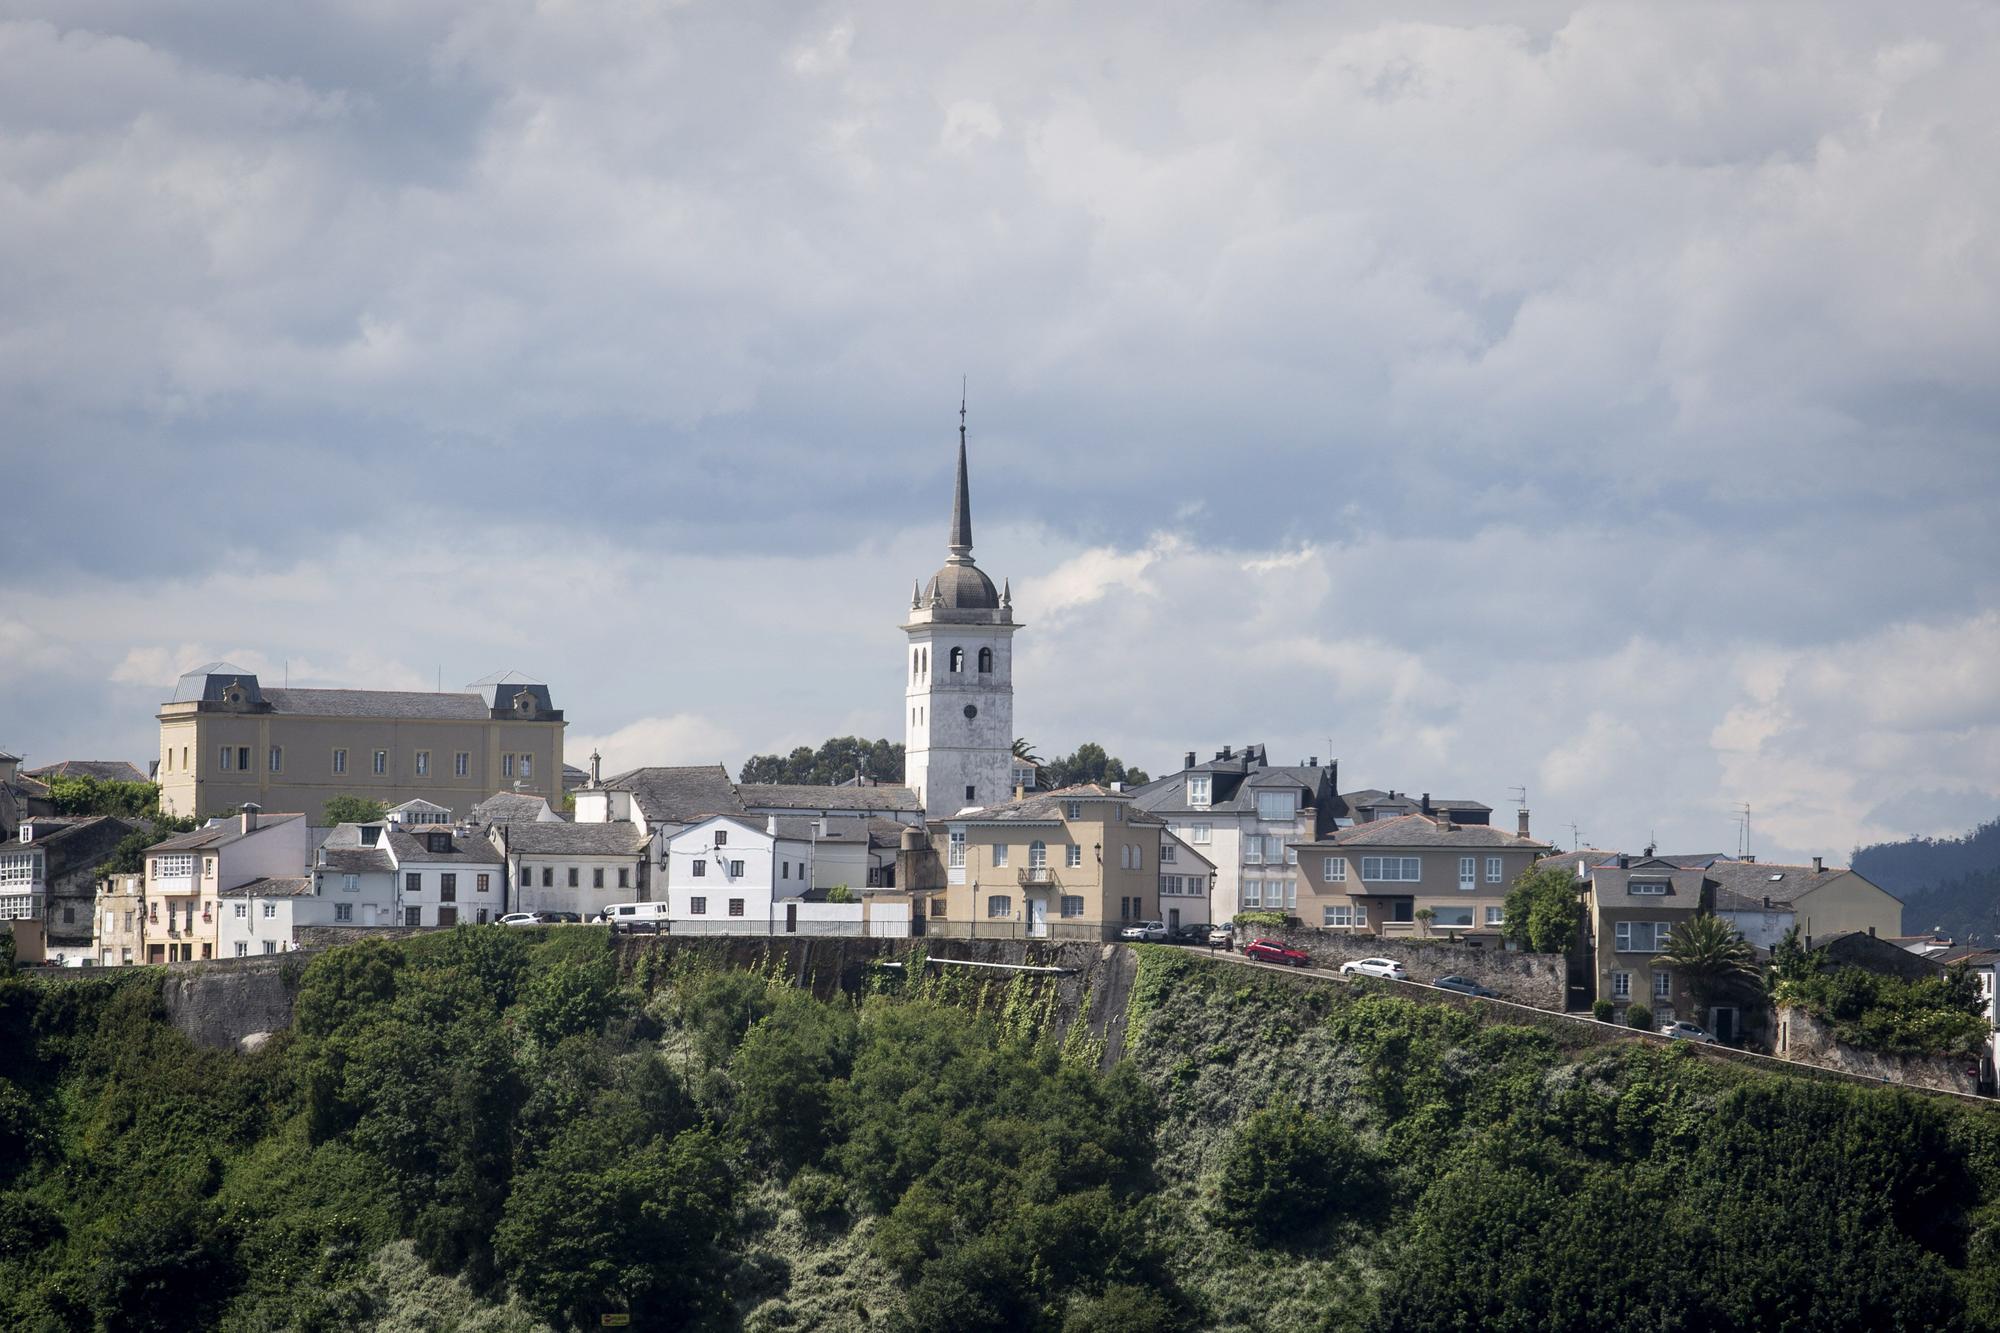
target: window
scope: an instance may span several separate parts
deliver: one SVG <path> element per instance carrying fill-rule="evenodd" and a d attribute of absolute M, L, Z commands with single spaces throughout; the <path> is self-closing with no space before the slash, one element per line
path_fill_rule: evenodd
<path fill-rule="evenodd" d="M 1261 837 L 1251 836 L 1243 839 L 1243 861 L 1248 864 L 1261 864 L 1263 860 L 1263 841 Z"/>
<path fill-rule="evenodd" d="M 341 903 L 335 905 L 335 922 L 348 922 L 352 920 L 352 904 Z"/>
<path fill-rule="evenodd" d="M 1205 823 L 1196 823 L 1189 826 L 1189 840 L 1192 844 L 1205 845 L 1211 843 L 1212 833 L 1212 825 Z"/>
<path fill-rule="evenodd" d="M 982 674 L 990 674 L 993 670 L 994 659 L 992 650 L 988 648 L 981 648 L 978 653 L 977 662 L 977 671 Z"/>
<path fill-rule="evenodd" d="M 236 957 L 245 957 L 248 953 L 248 943 L 244 941 L 237 941 L 234 946 L 234 952 Z"/>
<path fill-rule="evenodd" d="M 454 757 L 454 776 L 461 778 L 469 777 L 469 752 L 457 752 Z"/>
<path fill-rule="evenodd" d="M 714 833 L 713 842 L 713 846 L 720 847 L 728 845 L 728 830 L 719 828 Z"/>
<path fill-rule="evenodd" d="M 414 928 L 422 926 L 422 909 L 418 906 L 409 906 L 404 909 L 404 926 Z"/>
<path fill-rule="evenodd" d="M 691 871 L 692 877 L 705 877 L 706 871 L 706 860 L 697 858 L 692 862 Z"/>
<path fill-rule="evenodd" d="M 1082 801 L 1070 800 L 1065 802 L 1065 818 L 1069 820 L 1077 820 L 1082 818 Z"/>
<path fill-rule="evenodd" d="M 964 829 L 952 829 L 949 834 L 948 851 L 948 867 L 961 870 L 966 865 L 966 835 Z"/>
<path fill-rule="evenodd" d="M 277 951 L 277 941 L 268 939 L 263 941 L 263 953 L 268 954 L 275 954 Z M 209 946 L 204 945 L 204 950 Z"/>
<path fill-rule="evenodd" d="M 244 919 L 248 917 L 247 904 L 240 902 L 233 904 L 233 916 L 237 919 Z M 170 904 L 169 910 L 171 915 L 172 909 Z"/>
<path fill-rule="evenodd" d="M 456 873 L 440 873 L 439 888 L 440 902 L 456 902 Z"/>
<path fill-rule="evenodd" d="M 745 900 L 741 898 L 730 898 L 728 902 L 728 915 L 732 917 L 743 917 Z"/>
<path fill-rule="evenodd" d="M 790 876 L 791 864 L 789 861 L 781 861 L 781 879 L 789 880 Z"/>
<path fill-rule="evenodd" d="M 1663 970 L 1653 973 L 1653 995 L 1655 999 L 1666 1000 L 1671 998 L 1672 992 L 1672 975 L 1670 971 Z"/>
<path fill-rule="evenodd" d="M 1442 906 L 1434 909 L 1433 925 L 1440 927 L 1471 927 L 1474 923 L 1474 909 L 1469 905 L 1464 906 Z"/>
<path fill-rule="evenodd" d="M 942 897 L 935 897 L 930 899 L 930 916 L 934 919 L 940 919 L 946 917 L 946 899 Z"/>
<path fill-rule="evenodd" d="M 1082 863 L 1080 845 L 1072 844 L 1065 847 L 1065 865 L 1069 868 L 1079 868 Z"/>
<path fill-rule="evenodd" d="M 949 650 L 948 661 L 948 671 L 953 674 L 959 674 L 963 672 L 964 658 L 964 651 L 962 647 L 954 647 Z"/>
<path fill-rule="evenodd" d="M 1008 864 L 1008 846 L 1004 842 L 993 844 L 991 851 L 991 863 L 994 868 L 1005 868 Z"/>
<path fill-rule="evenodd" d="M 1243 881 L 1241 898 L 1243 907 L 1247 909 L 1257 909 L 1262 907 L 1263 880 L 1251 879 Z"/>
<path fill-rule="evenodd" d="M 1132 846 L 1132 870 L 1143 870 L 1143 846 Z"/>
<path fill-rule="evenodd" d="M 412 872 L 405 875 L 405 891 L 411 893 L 421 893 L 422 882 L 420 873 Z"/>
<path fill-rule="evenodd" d="M 524 753 L 519 756 L 519 766 L 520 776 L 524 779 L 532 778 L 532 754 Z"/>
<path fill-rule="evenodd" d="M 233 747 L 227 746 L 221 746 L 219 752 L 219 766 L 222 771 L 230 771 L 233 766 L 235 752 Z"/>
<path fill-rule="evenodd" d="M 1130 846 L 1120 845 L 1120 869 L 1131 869 Z"/>
<path fill-rule="evenodd" d="M 1635 881 L 1628 884 L 1629 893 L 1636 896 L 1646 895 L 1659 896 L 1665 895 L 1668 890 L 1667 882 L 1649 881 Z"/>
<path fill-rule="evenodd" d="M 1189 776 L 1186 785 L 1187 804 L 1193 808 L 1208 808 L 1211 804 L 1212 780 L 1208 775 Z"/>
<path fill-rule="evenodd" d="M 541 868 L 541 881 L 542 887 L 553 887 L 553 867 L 545 866 Z"/>
<path fill-rule="evenodd" d="M 351 893 L 358 892 L 359 886 L 359 874 L 345 873 L 342 876 L 342 883 L 341 887 L 343 892 Z"/>
<path fill-rule="evenodd" d="M 490 873 L 480 873 L 475 876 L 475 892 L 484 894 L 490 891 Z"/>
<path fill-rule="evenodd" d="M 1503 858 L 1496 856 L 1488 856 L 1485 862 L 1485 878 L 1488 883 L 1503 883 Z"/>
<path fill-rule="evenodd" d="M 267 920 L 276 918 L 276 904 L 267 902 L 261 905 L 261 914 L 262 918 Z"/>
<path fill-rule="evenodd" d="M 1265 837 L 1263 841 L 1264 859 L 1267 863 L 1275 865 L 1288 862 L 1283 839 L 1278 837 Z"/>
<path fill-rule="evenodd" d="M 731 877 L 738 877 L 744 875 L 744 864 L 743 860 L 733 859 L 729 863 L 729 873 Z"/>
<path fill-rule="evenodd" d="M 629 879 L 630 867 L 620 867 L 618 871 L 618 888 L 625 889 L 629 887 Z"/>
<path fill-rule="evenodd" d="M 1497 905 L 1488 905 L 1485 909 L 1485 924 L 1490 927 L 1504 926 L 1504 907 Z"/>
<path fill-rule="evenodd" d="M 1328 856 L 1323 859 L 1323 879 L 1330 883 L 1346 882 L 1347 877 L 1347 858 L 1336 856 Z"/>
<path fill-rule="evenodd" d="M 238 771 L 248 771 L 251 766 L 250 754 L 251 750 L 249 746 L 239 746 L 236 751 Z"/>
<path fill-rule="evenodd" d="M 514 773 L 515 756 L 511 753 L 502 754 L 502 769 L 503 777 L 511 778 Z"/>
<path fill-rule="evenodd" d="M 1349 928 L 1357 926 L 1365 926 L 1365 909 L 1348 906 L 1325 906 L 1323 910 L 1323 924 L 1328 927 L 1341 928 Z"/>
<path fill-rule="evenodd" d="M 1065 918 L 1081 918 L 1084 913 L 1084 900 L 1081 896 L 1065 895 L 1061 897 L 1060 910 L 1060 915 Z"/>
<path fill-rule="evenodd" d="M 171 854 L 160 856 L 154 859 L 155 879 L 192 877 L 194 869 L 194 859 L 192 854 Z M 31 862 L 31 858 L 23 857 L 19 859 L 24 870 Z"/>
<path fill-rule="evenodd" d="M 604 886 L 605 873 L 603 867 L 594 867 L 592 873 L 592 887 L 601 890 Z"/>
<path fill-rule="evenodd" d="M 383 750 L 375 750 L 372 757 L 372 772 L 376 775 L 386 775 L 387 761 L 387 752 Z"/>
<path fill-rule="evenodd" d="M 1008 918 L 1011 914 L 1011 898 L 1006 895 L 993 895 L 988 897 L 987 906 L 987 914 L 989 918 Z"/>
<path fill-rule="evenodd" d="M 1163 865 L 1177 863 L 1176 851 L 1174 843 L 1170 841 L 1163 841 L 1160 850 L 1160 860 Z"/>
<path fill-rule="evenodd" d="M 273 745 L 268 748 L 268 767 L 270 772 L 275 773 L 282 772 L 282 762 L 283 750 L 281 746 Z"/>
<path fill-rule="evenodd" d="M 1459 862 L 1459 875 L 1458 888 L 1462 891 L 1472 890 L 1477 886 L 1477 858 L 1472 856 L 1462 856 Z"/>
<path fill-rule="evenodd" d="M 964 796 L 966 802 L 969 803 L 976 801 L 976 789 L 974 785 L 969 784 L 965 787 Z"/>
<path fill-rule="evenodd" d="M 1631 973 L 1623 971 L 1613 971 L 1611 975 L 1611 982 L 1612 998 L 1617 999 L 1629 999 L 1631 995 Z"/>
<path fill-rule="evenodd" d="M 690 898 L 690 915 L 705 915 L 707 911 L 707 898 L 703 896 L 695 896 Z"/>
<path fill-rule="evenodd" d="M 1266 821 L 1290 821 L 1296 818 L 1296 794 L 1289 791 L 1259 792 L 1256 799 L 1258 820 Z"/>
<path fill-rule="evenodd" d="M 415 753 L 415 771 L 417 776 L 427 776 L 429 771 L 429 751 L 420 750 Z"/>
<path fill-rule="evenodd" d="M 488 924 L 489 916 L 488 908 L 478 908 L 475 915 L 476 924 L 483 925 Z"/>
<path fill-rule="evenodd" d="M 1361 878 L 1366 881 L 1407 882 L 1412 883 L 1421 882 L 1421 859 L 1414 857 L 1366 857 L 1362 858 Z"/>
<path fill-rule="evenodd" d="M 567 868 L 566 882 L 568 887 L 574 888 L 579 886 L 579 867 L 572 866 Z"/>
<path fill-rule="evenodd" d="M 1666 945 L 1671 928 L 1671 922 L 1641 922 L 1621 921 L 1614 923 L 1614 947 L 1616 952 L 1657 953 Z"/>

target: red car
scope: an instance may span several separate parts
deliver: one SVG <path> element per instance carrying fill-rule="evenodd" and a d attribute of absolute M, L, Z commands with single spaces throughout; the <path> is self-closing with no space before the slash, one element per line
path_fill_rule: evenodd
<path fill-rule="evenodd" d="M 1259 938 L 1243 946 L 1242 953 L 1246 957 L 1265 962 L 1289 964 L 1300 967 L 1309 966 L 1311 960 L 1306 952 L 1272 940 Z"/>

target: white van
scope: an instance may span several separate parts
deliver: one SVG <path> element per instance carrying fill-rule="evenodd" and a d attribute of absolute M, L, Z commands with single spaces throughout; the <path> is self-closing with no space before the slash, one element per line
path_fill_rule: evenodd
<path fill-rule="evenodd" d="M 619 903 L 607 905 L 595 919 L 609 924 L 614 932 L 633 933 L 665 933 L 668 929 L 668 904 L 663 901 Z"/>

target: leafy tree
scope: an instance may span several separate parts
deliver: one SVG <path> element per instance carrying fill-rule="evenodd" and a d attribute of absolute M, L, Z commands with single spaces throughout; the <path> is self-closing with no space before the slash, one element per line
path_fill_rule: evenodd
<path fill-rule="evenodd" d="M 749 1031 L 729 1068 L 736 1087 L 736 1119 L 744 1136 L 769 1158 L 790 1170 L 814 1160 L 832 1136 L 838 1082 L 846 1079 L 858 1034 L 851 1010 L 826 1005 L 794 992 L 788 995 L 769 1016 Z"/>
<path fill-rule="evenodd" d="M 543 1044 L 553 1045 L 564 1037 L 597 1032 L 615 1007 L 614 980 L 609 959 L 586 962 L 562 959 L 529 983 L 524 1005 L 523 1026 Z"/>
<path fill-rule="evenodd" d="M 830 786 L 850 780 L 858 773 L 880 783 L 901 784 L 904 780 L 904 744 L 881 739 L 872 742 L 853 736 L 830 738 L 816 750 L 802 745 L 785 755 L 755 755 L 745 762 L 739 776 L 740 782 Z"/>
<path fill-rule="evenodd" d="M 1837 1039 L 1853 1046 L 1891 1054 L 1961 1055 L 1975 1053 L 1991 1034 L 1974 978 L 1966 967 L 1953 968 L 1944 976 L 1912 981 L 1851 966 L 1780 980 L 1773 988 L 1774 1003 L 1801 1007 L 1831 1025 Z"/>
<path fill-rule="evenodd" d="M 382 821 L 386 817 L 387 807 L 382 802 L 351 795 L 342 795 L 328 799 L 321 814 L 320 824 L 326 828 L 345 823 L 369 823 Z"/>
<path fill-rule="evenodd" d="M 1427 936 L 1430 930 L 1430 925 L 1436 916 L 1436 912 L 1427 906 L 1416 910 L 1413 915 L 1420 934 Z"/>
<path fill-rule="evenodd" d="M 1209 1215 L 1215 1224 L 1261 1246 L 1285 1242 L 1337 1216 L 1364 1214 L 1382 1204 L 1386 1191 L 1379 1164 L 1342 1120 L 1308 1113 L 1294 1103 L 1284 1102 L 1252 1113 L 1239 1126 L 1213 1186 Z"/>
<path fill-rule="evenodd" d="M 1144 770 L 1127 766 L 1120 760 L 1109 755 L 1102 746 L 1094 742 L 1085 742 L 1070 755 L 1047 760 L 1041 767 L 1041 781 L 1044 788 L 1053 789 L 1088 784 L 1108 785 L 1116 781 L 1136 786 L 1150 780 Z"/>
<path fill-rule="evenodd" d="M 1710 1002 L 1730 981 L 1752 981 L 1758 976 L 1754 949 L 1731 924 L 1716 915 L 1703 913 L 1678 924 L 1671 930 L 1666 947 L 1659 953 L 1659 959 L 1681 973 L 1688 983 L 1696 1014 L 1707 1015 Z"/>
<path fill-rule="evenodd" d="M 1805 980 L 1827 969 L 1828 955 L 1825 946 L 1806 949 L 1802 928 L 1795 924 L 1787 930 L 1771 950 L 1770 981 L 1773 986 L 1781 982 Z"/>
<path fill-rule="evenodd" d="M 1523 873 L 1512 886 L 1504 899 L 1504 936 L 1530 952 L 1557 953 L 1568 951 L 1575 939 L 1582 915 L 1577 883 L 1572 871 L 1554 864 L 1542 864 Z"/>
<path fill-rule="evenodd" d="M 57 814 L 68 816 L 111 815 L 132 818 L 154 819 L 159 816 L 159 786 L 149 782 L 107 781 L 88 775 L 52 777 L 48 782 L 49 796 Z"/>

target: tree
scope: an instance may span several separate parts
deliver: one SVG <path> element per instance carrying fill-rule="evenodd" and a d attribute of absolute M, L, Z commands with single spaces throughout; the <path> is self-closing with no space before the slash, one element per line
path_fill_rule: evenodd
<path fill-rule="evenodd" d="M 901 784 L 904 780 L 904 744 L 883 739 L 871 741 L 851 736 L 828 739 L 816 750 L 801 745 L 785 755 L 768 754 L 752 756 L 742 767 L 739 780 L 744 783 L 831 786 L 853 779 L 857 773 L 880 783 Z"/>
<path fill-rule="evenodd" d="M 1703 914 L 1681 923 L 1670 932 L 1666 947 L 1658 959 L 1681 973 L 1688 985 L 1697 1015 L 1707 1015 L 1710 1000 L 1732 979 L 1752 980 L 1757 976 L 1754 949 L 1731 924 L 1712 914 Z"/>
<path fill-rule="evenodd" d="M 1436 918 L 1436 912 L 1427 906 L 1416 910 L 1413 914 L 1421 935 L 1428 936 L 1430 929 L 1430 923 Z"/>
<path fill-rule="evenodd" d="M 1504 936 L 1531 952 L 1552 953 L 1566 952 L 1574 941 L 1582 917 L 1576 879 L 1570 869 L 1546 863 L 1524 872 L 1509 890 L 1504 901 Z"/>
<path fill-rule="evenodd" d="M 1148 775 L 1141 769 L 1127 767 L 1122 761 L 1109 755 L 1102 746 L 1094 742 L 1085 742 L 1070 755 L 1046 761 L 1042 766 L 1041 783 L 1046 788 L 1053 789 L 1086 784 L 1107 785 L 1115 781 L 1135 786 L 1149 781 Z"/>
<path fill-rule="evenodd" d="M 49 796 L 57 814 L 66 816 L 107 815 L 150 819 L 159 816 L 159 786 L 149 782 L 105 781 L 89 775 L 52 777 L 48 782 Z"/>
<path fill-rule="evenodd" d="M 324 828 L 346 823 L 367 823 L 378 822 L 386 818 L 387 808 L 382 802 L 350 795 L 333 797 L 325 803 L 320 823 Z"/>
<path fill-rule="evenodd" d="M 1012 744 L 1012 754 L 1014 758 L 1021 761 L 1038 765 L 1043 762 L 1040 756 L 1036 755 L 1032 743 L 1024 738 L 1015 738 Z"/>
<path fill-rule="evenodd" d="M 1218 1226 L 1258 1245 L 1276 1244 L 1313 1229 L 1334 1215 L 1366 1213 L 1386 1198 L 1380 1166 L 1343 1120 L 1308 1113 L 1287 1101 L 1251 1113 L 1238 1128 L 1211 1189 L 1210 1218 Z"/>

